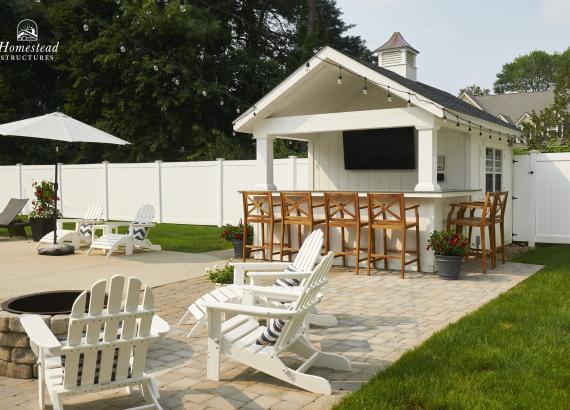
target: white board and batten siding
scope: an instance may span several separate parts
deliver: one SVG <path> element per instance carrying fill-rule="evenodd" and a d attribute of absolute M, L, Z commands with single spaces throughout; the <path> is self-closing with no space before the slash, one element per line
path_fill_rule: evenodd
<path fill-rule="evenodd" d="M 142 205 L 149 204 L 155 208 L 155 222 L 207 225 L 218 225 L 226 223 L 237 223 L 243 216 L 242 202 L 239 190 L 252 190 L 256 183 L 256 160 L 240 161 L 156 162 L 150 163 L 122 164 L 107 163 L 60 166 L 60 206 L 65 217 L 82 218 L 91 203 L 97 201 L 104 205 L 104 218 L 111 220 L 131 220 Z M 54 165 L 15 165 L 0 167 L 0 209 L 11 197 L 34 199 L 32 183 L 43 179 L 54 180 Z M 307 158 L 290 158 L 274 160 L 275 183 L 279 189 L 308 189 L 308 175 Z M 32 209 L 30 201 L 24 210 L 26 214 Z"/>
<path fill-rule="evenodd" d="M 514 226 L 515 240 L 528 241 L 530 245 L 536 242 L 551 243 L 570 243 L 570 220 L 568 208 L 570 201 L 570 153 L 557 153 L 541 154 L 537 152 L 532 152 L 528 155 L 516 156 L 514 170 L 514 194 L 516 198 L 514 206 Z"/>

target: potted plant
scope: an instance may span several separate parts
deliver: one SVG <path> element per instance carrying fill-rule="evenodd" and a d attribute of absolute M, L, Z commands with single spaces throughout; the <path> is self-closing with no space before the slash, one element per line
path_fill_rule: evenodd
<path fill-rule="evenodd" d="M 427 250 L 433 250 L 438 267 L 438 274 L 441 279 L 451 280 L 458 279 L 462 260 L 466 253 L 468 245 L 468 239 L 463 235 L 450 230 L 434 230 L 429 237 L 428 242 Z"/>
<path fill-rule="evenodd" d="M 226 224 L 222 229 L 221 233 L 221 237 L 227 240 L 232 242 L 234 250 L 234 254 L 236 258 L 241 258 L 243 254 L 243 244 L 244 226 L 241 220 L 238 225 Z M 248 237 L 247 238 L 247 244 L 253 244 L 253 229 L 252 225 L 248 225 L 247 230 Z M 245 256 L 247 259 L 250 255 L 251 251 L 248 249 Z"/>
<path fill-rule="evenodd" d="M 32 237 L 34 241 L 38 241 L 48 233 L 54 230 L 55 220 L 55 201 L 60 199 L 56 195 L 53 181 L 43 180 L 40 182 L 33 182 L 34 193 L 35 199 L 31 202 L 33 207 L 32 211 L 29 214 L 29 221 L 32 233 Z M 59 211 L 57 217 L 61 216 Z"/>
<path fill-rule="evenodd" d="M 206 271 L 206 275 L 209 281 L 219 286 L 226 284 L 232 284 L 234 275 L 234 267 L 229 265 L 229 262 L 224 265 L 215 265 L 213 269 L 208 267 L 204 270 Z"/>

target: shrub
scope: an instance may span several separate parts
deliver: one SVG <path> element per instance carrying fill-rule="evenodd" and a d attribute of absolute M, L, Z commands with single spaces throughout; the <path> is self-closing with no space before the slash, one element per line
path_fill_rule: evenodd
<path fill-rule="evenodd" d="M 215 265 L 213 269 L 211 268 L 206 268 L 206 275 L 208 279 L 213 283 L 226 284 L 232 284 L 234 275 L 234 267 L 228 264 L 222 265 L 224 266 Z"/>
<path fill-rule="evenodd" d="M 465 256 L 469 242 L 467 238 L 463 235 L 450 230 L 434 230 L 429 236 L 427 250 L 433 250 L 436 255 L 449 256 Z"/>

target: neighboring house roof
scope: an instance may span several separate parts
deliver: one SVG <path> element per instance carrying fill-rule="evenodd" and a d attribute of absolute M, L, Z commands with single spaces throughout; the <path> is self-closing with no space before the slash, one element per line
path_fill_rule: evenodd
<path fill-rule="evenodd" d="M 361 63 L 420 95 L 448 109 L 478 118 L 517 130 L 519 129 L 510 123 L 506 123 L 500 119 L 496 115 L 492 115 L 464 101 L 452 94 L 420 82 L 406 78 L 392 71 L 369 62 L 358 60 Z"/>
<path fill-rule="evenodd" d="M 512 93 L 489 95 L 474 95 L 468 94 L 469 99 L 473 100 L 477 105 L 487 112 L 497 117 L 501 116 L 513 124 L 518 124 L 521 117 L 527 113 L 529 114 L 533 111 L 539 112 L 548 106 L 554 103 L 554 90 L 548 90 L 546 91 Z"/>
<path fill-rule="evenodd" d="M 377 52 L 385 50 L 400 48 L 406 47 L 414 51 L 419 54 L 419 51 L 412 47 L 403 37 L 400 32 L 394 32 L 388 41 L 373 51 Z"/>

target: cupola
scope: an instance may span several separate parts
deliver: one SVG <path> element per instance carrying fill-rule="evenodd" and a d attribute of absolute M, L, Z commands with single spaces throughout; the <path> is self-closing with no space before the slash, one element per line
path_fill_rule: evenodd
<path fill-rule="evenodd" d="M 379 66 L 390 70 L 398 74 L 411 80 L 416 81 L 417 77 L 416 56 L 420 52 L 407 43 L 399 32 L 394 32 L 388 41 L 384 44 L 376 49 L 374 52 L 378 57 L 378 64 Z"/>

